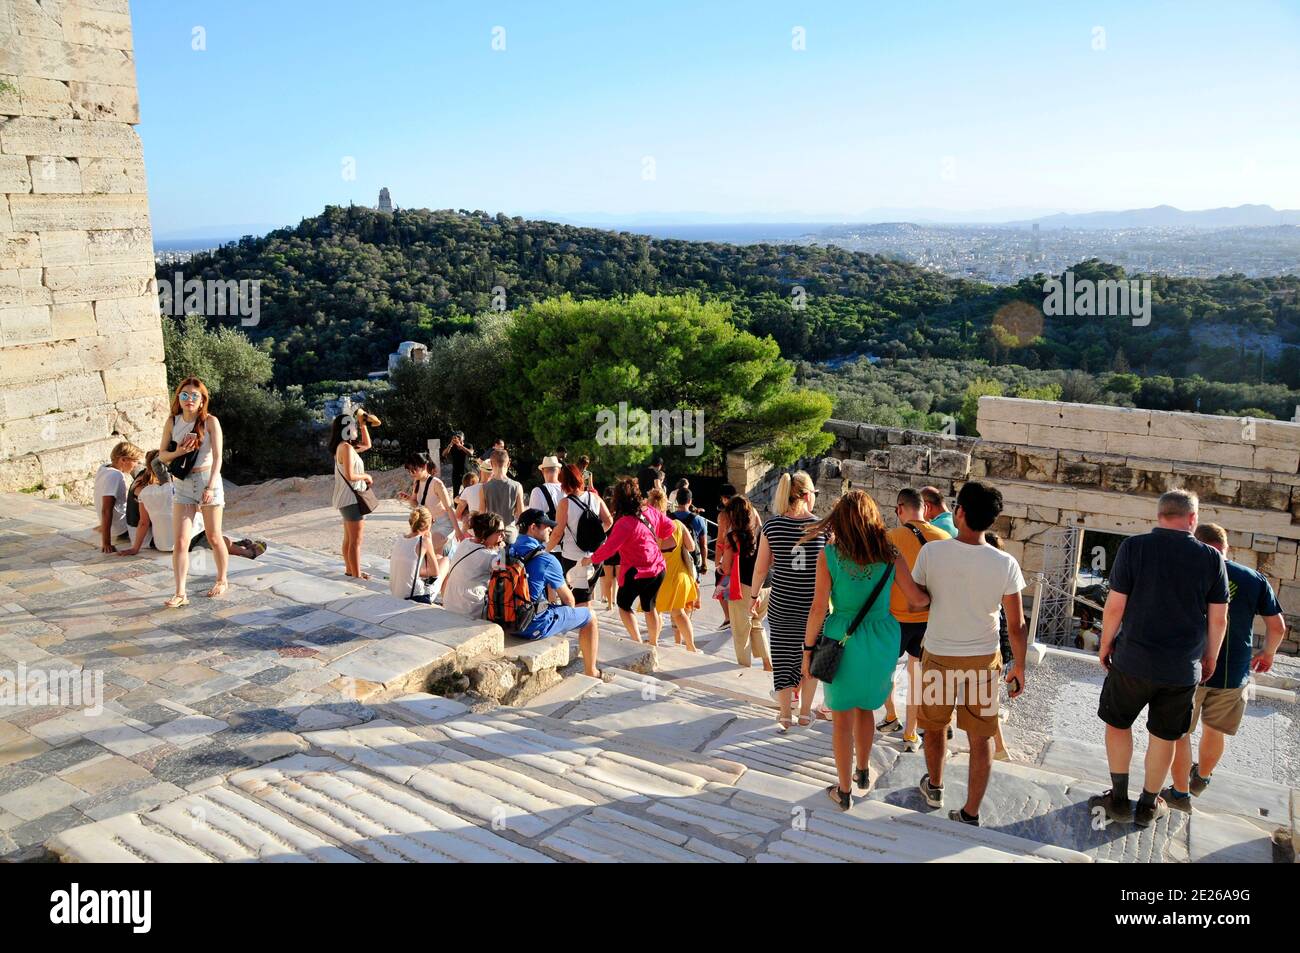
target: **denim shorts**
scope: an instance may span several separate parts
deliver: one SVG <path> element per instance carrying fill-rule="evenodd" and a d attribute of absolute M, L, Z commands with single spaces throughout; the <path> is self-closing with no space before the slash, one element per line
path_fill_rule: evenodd
<path fill-rule="evenodd" d="M 364 520 L 365 514 L 361 513 L 359 504 L 354 503 L 339 508 L 342 518 L 344 522 L 359 522 Z"/>
<path fill-rule="evenodd" d="M 184 480 L 174 480 L 174 502 L 183 505 L 205 505 L 202 499 L 203 493 L 208 484 L 209 474 L 208 469 L 200 472 L 191 472 Z M 212 498 L 207 505 L 224 506 L 224 492 L 222 478 L 218 475 L 213 486 Z"/>

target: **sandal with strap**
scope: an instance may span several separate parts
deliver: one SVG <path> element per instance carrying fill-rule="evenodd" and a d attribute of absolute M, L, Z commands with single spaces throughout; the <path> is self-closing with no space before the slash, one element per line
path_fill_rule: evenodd
<path fill-rule="evenodd" d="M 870 767 L 855 770 L 853 777 L 853 783 L 861 792 L 865 792 L 869 789 L 871 781 Z"/>
<path fill-rule="evenodd" d="M 839 789 L 837 783 L 829 786 L 826 790 L 827 795 L 833 803 L 837 805 L 841 811 L 849 811 L 852 805 L 850 792 L 845 792 Z"/>
<path fill-rule="evenodd" d="M 189 605 L 189 599 L 185 596 L 173 596 L 164 602 L 164 607 L 174 609 L 184 607 Z"/>

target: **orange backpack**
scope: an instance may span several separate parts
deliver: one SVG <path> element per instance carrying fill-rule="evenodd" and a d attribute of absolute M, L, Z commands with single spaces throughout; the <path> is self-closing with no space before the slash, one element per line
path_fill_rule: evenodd
<path fill-rule="evenodd" d="M 485 618 L 499 625 L 508 632 L 517 632 L 527 627 L 539 613 L 546 609 L 545 596 L 536 601 L 532 599 L 525 564 L 544 550 L 538 546 L 521 559 L 507 551 L 504 562 L 492 568 L 487 586 L 485 602 Z"/>

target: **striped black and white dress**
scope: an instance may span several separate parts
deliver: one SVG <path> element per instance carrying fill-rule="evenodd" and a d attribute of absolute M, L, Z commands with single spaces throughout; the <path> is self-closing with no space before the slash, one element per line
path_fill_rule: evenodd
<path fill-rule="evenodd" d="M 816 519 L 811 515 L 800 520 L 781 515 L 771 517 L 761 528 L 773 556 L 767 582 L 771 587 L 767 617 L 770 629 L 770 648 L 773 667 L 774 688 L 778 691 L 798 686 L 801 678 L 805 632 L 815 593 L 817 562 L 826 542 L 824 534 L 801 544 L 799 540 Z"/>

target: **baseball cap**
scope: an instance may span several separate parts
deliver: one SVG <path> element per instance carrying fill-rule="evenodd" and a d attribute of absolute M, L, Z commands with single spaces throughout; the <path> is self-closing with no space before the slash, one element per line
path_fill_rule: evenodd
<path fill-rule="evenodd" d="M 544 511 L 533 508 L 530 508 L 523 511 L 517 519 L 516 524 L 520 530 L 525 530 L 534 525 L 542 525 L 550 527 L 554 527 L 557 525 L 556 521 L 550 518 Z"/>

